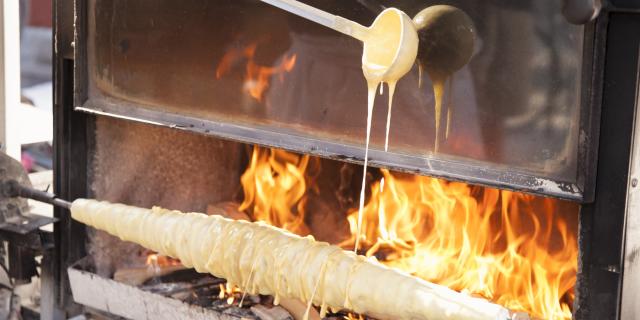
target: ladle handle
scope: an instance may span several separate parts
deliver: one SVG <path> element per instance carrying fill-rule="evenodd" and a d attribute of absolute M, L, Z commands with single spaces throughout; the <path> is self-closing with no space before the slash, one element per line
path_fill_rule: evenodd
<path fill-rule="evenodd" d="M 350 36 L 355 38 L 361 41 L 365 41 L 368 32 L 367 28 L 357 23 L 342 17 L 334 15 L 298 1 L 292 0 L 260 0 L 262 1 L 301 17 L 312 21 Z"/>

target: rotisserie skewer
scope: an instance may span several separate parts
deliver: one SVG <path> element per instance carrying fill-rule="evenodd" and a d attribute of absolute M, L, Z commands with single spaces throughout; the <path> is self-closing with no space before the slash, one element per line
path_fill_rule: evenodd
<path fill-rule="evenodd" d="M 185 213 L 158 208 L 148 209 L 78 198 L 71 206 L 72 217 L 81 222 L 163 254 L 179 259 L 186 266 L 224 278 L 231 284 L 240 285 L 247 293 L 273 295 L 276 303 L 283 298 L 299 299 L 320 306 L 323 314 L 328 308 L 335 311 L 346 309 L 380 319 L 506 319 L 510 316 L 507 309 L 482 299 L 458 293 L 445 287 L 433 284 L 387 267 L 377 262 L 308 237 L 302 237 L 265 224 L 231 220 L 217 215 L 208 216 L 197 213 Z"/>

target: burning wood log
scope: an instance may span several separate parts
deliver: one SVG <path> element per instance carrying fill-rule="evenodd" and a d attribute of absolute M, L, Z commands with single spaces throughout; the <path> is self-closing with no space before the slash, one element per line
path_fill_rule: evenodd
<path fill-rule="evenodd" d="M 321 306 L 321 317 L 330 309 L 334 311 L 346 309 L 380 319 L 409 319 L 422 320 L 453 319 L 506 319 L 510 316 L 507 309 L 479 298 L 474 298 L 391 269 L 377 262 L 308 237 L 301 237 L 266 224 L 232 220 L 216 215 L 207 216 L 199 213 L 185 213 L 158 208 L 146 209 L 94 200 L 78 199 L 72 203 L 71 212 L 74 219 L 155 251 L 179 259 L 186 267 L 193 267 L 199 272 L 208 272 L 217 277 L 226 278 L 229 284 L 237 284 L 246 292 L 253 294 L 273 295 L 275 305 L 283 298 L 298 299 Z"/>

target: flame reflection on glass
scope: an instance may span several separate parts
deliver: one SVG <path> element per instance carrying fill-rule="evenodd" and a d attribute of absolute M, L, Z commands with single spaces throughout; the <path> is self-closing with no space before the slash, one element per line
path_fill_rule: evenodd
<path fill-rule="evenodd" d="M 216 78 L 219 79 L 230 72 L 235 66 L 241 63 L 245 63 L 245 70 L 243 87 L 243 91 L 259 102 L 264 102 L 264 98 L 266 91 L 269 87 L 272 77 L 277 76 L 280 81 L 284 80 L 283 75 L 293 70 L 296 62 L 296 54 L 285 54 L 276 65 L 272 66 L 258 64 L 255 59 L 256 51 L 258 44 L 253 43 L 241 48 L 233 48 L 227 51 L 221 59 L 216 69 Z"/>

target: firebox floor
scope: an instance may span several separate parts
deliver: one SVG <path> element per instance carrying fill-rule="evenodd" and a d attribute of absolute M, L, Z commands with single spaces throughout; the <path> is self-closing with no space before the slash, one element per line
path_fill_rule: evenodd
<path fill-rule="evenodd" d="M 92 272 L 95 268 L 89 258 L 84 258 L 68 269 L 74 299 L 79 303 L 88 307 L 85 319 L 151 319 L 156 320 L 173 319 L 232 320 L 291 320 L 295 317 L 281 307 L 273 305 L 272 296 L 250 295 L 243 296 L 239 290 L 227 287 L 224 279 L 216 278 L 210 275 L 197 273 L 192 269 L 182 269 L 160 276 L 153 277 L 136 286 L 120 282 L 113 279 L 102 277 Z M 355 319 L 363 319 L 343 313 L 328 315 L 324 320 Z"/>

